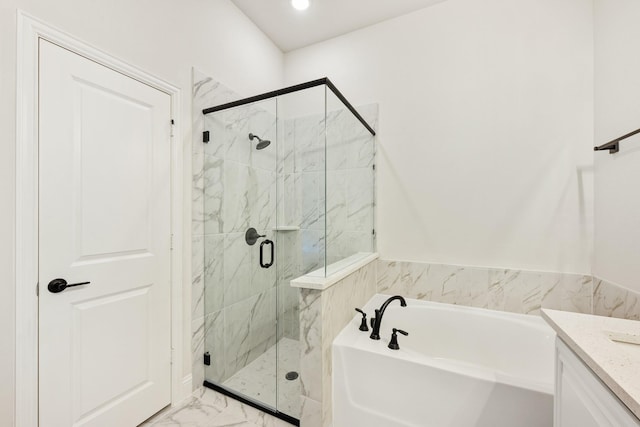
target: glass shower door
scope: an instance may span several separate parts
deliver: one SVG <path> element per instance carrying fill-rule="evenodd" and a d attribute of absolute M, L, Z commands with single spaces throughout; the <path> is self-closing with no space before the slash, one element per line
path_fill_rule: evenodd
<path fill-rule="evenodd" d="M 209 142 L 205 144 L 204 173 L 205 293 L 205 362 L 206 381 L 276 411 L 277 403 L 276 375 L 277 311 L 277 271 L 275 251 L 276 201 L 276 164 L 277 142 L 276 99 L 264 101 L 205 115 L 205 130 L 209 130 Z"/>

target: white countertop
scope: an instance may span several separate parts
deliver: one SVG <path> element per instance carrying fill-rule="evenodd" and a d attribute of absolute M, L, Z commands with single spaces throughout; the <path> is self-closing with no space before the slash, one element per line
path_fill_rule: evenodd
<path fill-rule="evenodd" d="M 582 360 L 639 419 L 640 417 L 640 322 L 638 321 L 553 310 L 543 309 L 542 316 L 555 330 L 559 336 Z"/>
<path fill-rule="evenodd" d="M 306 275 L 295 279 L 290 282 L 291 287 L 303 288 L 319 290 L 325 290 L 357 270 L 374 261 L 379 257 L 378 253 L 356 253 L 342 260 L 327 266 L 326 277 L 324 275 L 326 271 L 322 268 Z"/>

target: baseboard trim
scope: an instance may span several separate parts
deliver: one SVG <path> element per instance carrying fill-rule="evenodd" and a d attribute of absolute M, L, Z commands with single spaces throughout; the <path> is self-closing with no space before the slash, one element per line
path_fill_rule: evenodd
<path fill-rule="evenodd" d="M 182 399 L 186 399 L 187 398 L 193 394 L 193 381 L 192 374 L 188 374 L 183 378 L 181 388 L 182 393 L 181 394 Z"/>

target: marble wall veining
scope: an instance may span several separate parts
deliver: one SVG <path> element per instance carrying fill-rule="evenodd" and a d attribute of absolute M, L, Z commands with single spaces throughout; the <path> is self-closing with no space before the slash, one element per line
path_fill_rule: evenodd
<path fill-rule="evenodd" d="M 528 314 L 539 314 L 541 308 L 547 308 L 586 313 L 592 313 L 592 276 L 585 275 L 484 268 L 425 263 L 378 260 L 378 293 L 400 294 L 411 298 Z"/>
<path fill-rule="evenodd" d="M 546 308 L 612 317 L 640 320 L 640 295 L 617 284 L 589 275 L 483 268 L 384 260 L 378 260 L 378 276 L 377 289 L 378 293 L 399 294 L 412 298 L 471 306 L 527 314 L 539 314 L 541 308 Z"/>
<path fill-rule="evenodd" d="M 636 320 L 640 320 L 640 294 L 634 291 L 617 284 L 595 277 L 594 278 L 593 314 L 604 316 Z"/>
<path fill-rule="evenodd" d="M 359 252 L 371 252 L 374 248 L 374 183 L 375 139 L 348 109 L 343 108 L 327 112 L 326 120 L 322 114 L 285 119 L 284 156 L 291 159 L 290 163 L 285 162 L 285 172 L 282 179 L 285 204 L 287 200 L 292 202 L 284 208 L 284 217 L 300 226 L 300 244 L 303 249 L 299 275 L 307 274 Z M 371 126 L 376 128 L 378 121 L 378 104 L 370 104 L 358 107 L 358 111 Z"/>
<path fill-rule="evenodd" d="M 341 109 L 327 113 L 326 129 L 326 259 L 328 266 L 359 252 L 373 252 L 375 248 L 374 219 L 375 197 L 375 159 L 376 149 L 375 138 L 348 109 Z M 376 129 L 378 128 L 378 104 L 371 104 L 358 107 L 358 111 L 369 125 Z"/>
<path fill-rule="evenodd" d="M 329 427 L 332 423 L 332 395 L 331 382 L 332 368 L 331 345 L 336 336 L 353 318 L 354 308 L 363 306 L 376 292 L 376 263 L 373 261 L 352 273 L 326 290 L 300 289 L 300 328 L 301 358 L 300 375 L 302 390 L 301 426 L 306 427 Z"/>

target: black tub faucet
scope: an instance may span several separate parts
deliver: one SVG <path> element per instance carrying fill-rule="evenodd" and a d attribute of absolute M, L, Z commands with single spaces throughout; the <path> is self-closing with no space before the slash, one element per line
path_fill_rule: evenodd
<path fill-rule="evenodd" d="M 379 334 L 383 316 L 385 311 L 387 307 L 391 302 L 395 300 L 399 300 L 402 307 L 406 307 L 406 300 L 401 296 L 397 295 L 392 297 L 391 297 L 384 302 L 380 308 L 375 310 L 375 318 L 371 319 L 372 327 L 372 332 L 370 336 L 371 339 L 377 340 L 381 339 Z"/>

